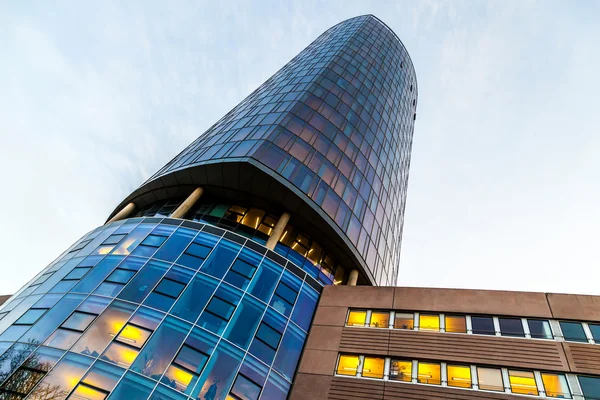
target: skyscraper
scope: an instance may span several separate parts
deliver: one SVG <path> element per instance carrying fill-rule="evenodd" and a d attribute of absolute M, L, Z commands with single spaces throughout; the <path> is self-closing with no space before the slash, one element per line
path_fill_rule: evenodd
<path fill-rule="evenodd" d="M 117 206 L 106 223 L 81 238 L 0 308 L 0 398 L 57 399 L 70 398 L 107 399 L 286 399 L 322 287 L 333 284 L 392 285 L 396 284 L 417 96 L 416 76 L 408 53 L 396 35 L 376 17 L 369 15 L 350 19 L 329 29 Z"/>

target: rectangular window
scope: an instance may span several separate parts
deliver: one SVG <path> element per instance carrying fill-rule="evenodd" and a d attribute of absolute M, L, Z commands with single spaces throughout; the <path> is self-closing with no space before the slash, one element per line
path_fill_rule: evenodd
<path fill-rule="evenodd" d="M 260 385 L 244 375 L 239 373 L 230 392 L 230 396 L 226 397 L 229 399 L 258 400 L 262 388 Z"/>
<path fill-rule="evenodd" d="M 560 326 L 563 333 L 564 339 L 567 341 L 584 342 L 588 341 L 582 325 L 582 324 L 578 322 L 574 322 L 560 321 Z"/>
<path fill-rule="evenodd" d="M 86 275 L 89 270 L 93 267 L 77 267 L 72 270 L 63 280 L 67 281 L 68 280 L 79 280 L 84 276 Z"/>
<path fill-rule="evenodd" d="M 419 314 L 419 330 L 439 331 L 440 327 L 440 322 L 439 315 L 435 314 Z"/>
<path fill-rule="evenodd" d="M 255 337 L 271 348 L 276 351 L 279 345 L 282 335 L 282 334 L 272 327 L 267 324 L 263 321 L 260 325 Z"/>
<path fill-rule="evenodd" d="M 382 379 L 384 375 L 384 370 L 385 360 L 384 358 L 370 357 L 364 357 L 364 363 L 362 372 L 362 376 L 372 378 Z"/>
<path fill-rule="evenodd" d="M 133 276 L 136 272 L 136 271 L 127 270 L 125 269 L 117 268 L 112 272 L 106 280 L 106 282 L 109 282 L 119 284 L 123 284 L 123 285 L 129 282 L 129 281 Z"/>
<path fill-rule="evenodd" d="M 441 384 L 441 367 L 439 363 L 434 363 L 418 362 L 418 382 L 421 383 L 439 385 Z"/>
<path fill-rule="evenodd" d="M 588 324 L 590 330 L 593 338 L 595 340 L 596 344 L 600 344 L 600 325 L 596 324 Z"/>
<path fill-rule="evenodd" d="M 54 274 L 54 270 L 53 272 L 49 272 L 45 273 L 42 275 L 35 281 L 31 284 L 32 288 L 34 286 L 40 285 L 46 281 L 50 276 Z"/>
<path fill-rule="evenodd" d="M 364 326 L 366 321 L 366 311 L 362 310 L 354 310 L 349 312 L 347 323 L 348 326 Z"/>
<path fill-rule="evenodd" d="M 447 382 L 448 386 L 466 388 L 472 388 L 471 370 L 470 366 L 458 365 L 447 365 Z"/>
<path fill-rule="evenodd" d="M 495 391 L 504 392 L 504 386 L 501 369 L 497 368 L 489 368 L 477 367 L 478 384 L 480 389 L 483 390 Z"/>
<path fill-rule="evenodd" d="M 414 314 L 412 313 L 402 313 L 396 312 L 395 316 L 394 327 L 396 329 L 410 329 L 410 330 L 414 329 Z"/>
<path fill-rule="evenodd" d="M 111 234 L 107 239 L 102 242 L 102 245 L 115 245 L 119 243 L 126 235 L 124 234 Z"/>
<path fill-rule="evenodd" d="M 466 320 L 465 316 L 453 315 L 445 315 L 445 331 L 455 333 L 466 333 L 467 331 L 466 324 Z"/>
<path fill-rule="evenodd" d="M 588 376 L 578 376 L 579 383 L 581 387 L 582 392 L 586 399 L 600 399 L 600 378 Z"/>
<path fill-rule="evenodd" d="M 572 398 L 570 390 L 567 381 L 566 376 L 562 374 L 544 373 L 541 374 L 545 392 L 547 397 L 571 399 Z"/>
<path fill-rule="evenodd" d="M 538 320 L 528 319 L 527 322 L 529 327 L 530 333 L 532 338 L 545 339 L 553 339 L 553 336 L 549 321 L 547 320 Z"/>
<path fill-rule="evenodd" d="M 536 383 L 533 372 L 527 371 L 522 371 L 508 370 L 509 379 L 512 393 L 538 396 L 538 391 Z"/>
<path fill-rule="evenodd" d="M 472 328 L 472 333 L 474 334 L 491 335 L 495 335 L 495 331 L 493 319 L 492 317 L 481 317 L 471 316 Z"/>
<path fill-rule="evenodd" d="M 499 322 L 501 334 L 502 336 L 521 337 L 525 337 L 522 321 L 520 318 L 506 318 L 500 317 Z"/>
<path fill-rule="evenodd" d="M 175 299 L 179 296 L 185 287 L 185 284 L 165 277 L 161 281 L 158 285 L 153 291 Z"/>
<path fill-rule="evenodd" d="M 20 317 L 14 324 L 17 325 L 32 325 L 41 317 L 45 314 L 48 309 L 44 308 L 31 308 Z"/>
<path fill-rule="evenodd" d="M 373 311 L 371 315 L 370 323 L 369 327 L 382 328 L 388 328 L 389 326 L 389 321 L 390 313 L 386 311 L 386 312 Z"/>
<path fill-rule="evenodd" d="M 408 360 L 396 360 L 392 359 L 390 365 L 390 379 L 408 382 L 412 382 L 412 361 Z"/>
<path fill-rule="evenodd" d="M 357 370 L 359 365 L 359 357 L 354 355 L 340 355 L 338 362 L 338 366 L 336 372 L 337 374 L 342 375 L 347 375 L 354 376 L 357 374 Z"/>
<path fill-rule="evenodd" d="M 226 321 L 229 321 L 235 309 L 235 305 L 227 301 L 220 298 L 215 295 L 211 300 L 207 306 L 206 311 Z"/>

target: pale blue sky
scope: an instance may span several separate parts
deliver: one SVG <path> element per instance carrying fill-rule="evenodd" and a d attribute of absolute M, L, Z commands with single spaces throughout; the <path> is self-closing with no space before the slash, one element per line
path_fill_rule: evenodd
<path fill-rule="evenodd" d="M 400 285 L 548 291 L 600 294 L 599 238 L 600 214 L 600 44 L 600 1 L 375 1 L 300 1 L 170 2 L 146 1 L 101 1 L 0 1 L 0 135 L 0 165 L 2 225 L 0 232 L 0 294 L 12 293 L 84 233 L 103 223 L 118 202 L 331 25 L 358 14 L 373 13 L 389 25 L 402 39 L 416 67 L 419 93 L 401 260 Z"/>

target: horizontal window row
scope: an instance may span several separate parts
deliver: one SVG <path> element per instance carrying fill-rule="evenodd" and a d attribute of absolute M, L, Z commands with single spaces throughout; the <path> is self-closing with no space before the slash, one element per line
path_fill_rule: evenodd
<path fill-rule="evenodd" d="M 339 354 L 336 368 L 335 375 L 361 378 L 378 379 L 418 384 L 433 385 L 481 391 L 489 391 L 551 398 L 580 399 L 597 400 L 600 396 L 600 378 L 588 376 L 579 376 L 572 374 L 506 368 L 497 366 L 484 366 L 423 360 L 403 359 L 352 354 Z"/>
<path fill-rule="evenodd" d="M 413 312 L 378 310 L 351 309 L 348 313 L 346 321 L 346 326 L 391 329 L 400 329 L 443 332 L 541 339 L 590 343 L 600 343 L 600 323 L 595 323 L 528 318 L 494 316 L 433 313 L 427 312 Z"/>

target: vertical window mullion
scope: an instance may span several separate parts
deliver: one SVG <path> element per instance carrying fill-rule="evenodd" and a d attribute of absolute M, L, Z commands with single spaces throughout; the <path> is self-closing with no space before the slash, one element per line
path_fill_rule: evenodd
<path fill-rule="evenodd" d="M 501 336 L 501 331 L 499 322 L 499 318 L 497 317 L 491 317 L 493 318 L 493 322 L 495 334 L 495 336 Z"/>
<path fill-rule="evenodd" d="M 420 313 L 416 312 L 413 315 L 413 329 L 415 330 L 419 330 L 420 328 L 419 323 L 420 317 Z"/>
<path fill-rule="evenodd" d="M 525 338 L 531 339 L 531 334 L 528 323 L 526 318 L 521 318 L 523 329 L 525 334 Z"/>
<path fill-rule="evenodd" d="M 439 331 L 441 332 L 445 332 L 445 314 L 441 313 L 443 314 L 439 314 Z"/>
<path fill-rule="evenodd" d="M 479 390 L 478 381 L 477 366 L 475 365 L 470 365 L 472 382 L 472 388 L 475 390 Z"/>
<path fill-rule="evenodd" d="M 412 373 L 411 375 L 412 383 L 417 383 L 418 381 L 418 360 L 412 360 Z"/>
<path fill-rule="evenodd" d="M 440 365 L 440 385 L 444 387 L 448 386 L 447 385 L 447 363 L 443 362 L 441 362 Z"/>
<path fill-rule="evenodd" d="M 590 344 L 594 344 L 595 342 L 591 331 L 589 327 L 588 323 L 584 322 L 583 321 L 582 326 L 588 341 Z"/>
<path fill-rule="evenodd" d="M 393 329 L 394 327 L 395 315 L 395 311 L 391 311 L 390 314 L 389 325 L 389 329 Z"/>
<path fill-rule="evenodd" d="M 467 332 L 465 333 L 469 334 L 472 334 L 472 325 L 471 316 L 469 315 L 465 315 L 466 326 Z"/>
<path fill-rule="evenodd" d="M 564 341 L 564 336 L 558 320 L 550 320 L 550 326 L 554 337 L 556 341 Z"/>
<path fill-rule="evenodd" d="M 545 389 L 542 378 L 541 373 L 538 371 L 533 371 L 536 384 L 538 391 L 539 396 L 544 398 L 547 397 L 545 393 Z"/>
<path fill-rule="evenodd" d="M 364 326 L 366 327 L 370 327 L 370 323 L 372 314 L 372 310 L 367 310 L 366 313 L 365 323 Z"/>
<path fill-rule="evenodd" d="M 503 384 L 504 385 L 504 389 L 506 393 L 510 393 L 512 392 L 511 387 L 508 371 L 508 369 L 506 368 L 501 368 Z"/>

